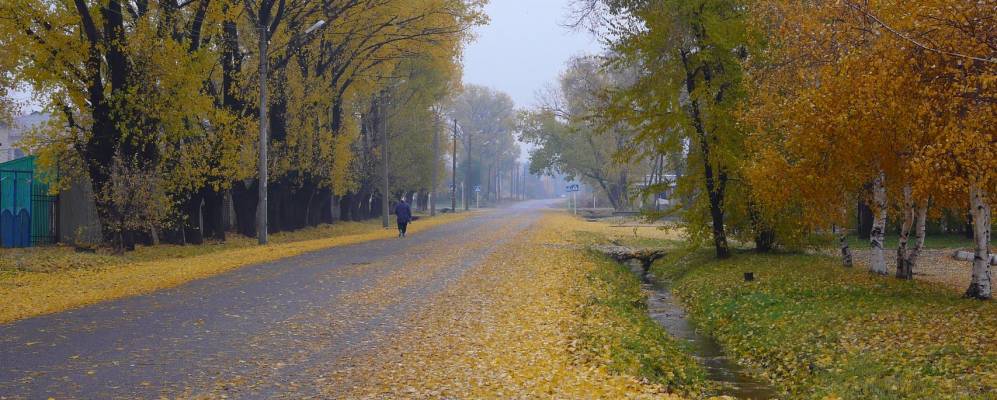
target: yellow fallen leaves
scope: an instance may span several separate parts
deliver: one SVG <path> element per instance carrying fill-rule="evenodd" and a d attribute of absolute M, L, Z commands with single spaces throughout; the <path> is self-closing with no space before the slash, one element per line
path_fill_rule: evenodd
<path fill-rule="evenodd" d="M 834 258 L 797 254 L 741 254 L 719 262 L 707 251 L 698 251 L 664 260 L 655 266 L 655 271 L 677 276 L 675 291 L 702 329 L 717 338 L 727 351 L 797 398 L 890 399 L 997 399 L 997 304 L 961 298 L 947 289 L 931 283 L 902 281 L 874 276 L 860 269 L 846 269 Z M 746 285 L 741 277 L 745 272 L 753 272 L 757 280 Z"/>
<path fill-rule="evenodd" d="M 591 290 L 584 276 L 595 265 L 584 252 L 556 245 L 565 243 L 566 231 L 562 229 L 571 217 L 551 212 L 537 223 L 529 234 L 520 236 L 471 269 L 410 321 L 408 331 L 393 340 L 390 348 L 378 351 L 376 359 L 363 361 L 333 375 L 334 384 L 328 395 L 341 398 L 393 399 L 480 398 L 522 399 L 529 398 L 593 399 L 652 399 L 673 398 L 660 385 L 650 384 L 633 376 L 611 373 L 604 363 L 588 361 L 575 352 L 576 339 L 571 336 L 583 322 L 580 291 Z"/>
<path fill-rule="evenodd" d="M 151 292 L 180 285 L 190 281 L 215 275 L 244 266 L 272 261 L 326 248 L 395 237 L 397 233 L 394 229 L 386 230 L 377 225 L 366 224 L 354 234 L 288 242 L 259 247 L 253 246 L 184 257 L 181 249 L 175 257 L 165 256 L 161 259 L 95 268 L 62 270 L 46 273 L 19 272 L 0 277 L 0 298 L 5 299 L 0 304 L 0 323 L 61 311 L 103 301 Z M 464 213 L 421 219 L 410 227 L 411 232 L 416 233 L 439 225 L 461 220 L 470 214 Z"/>

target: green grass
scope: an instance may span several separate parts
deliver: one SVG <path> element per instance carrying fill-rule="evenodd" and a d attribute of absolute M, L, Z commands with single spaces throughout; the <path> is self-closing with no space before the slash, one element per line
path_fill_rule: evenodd
<path fill-rule="evenodd" d="M 792 254 L 763 255 L 740 253 L 728 260 L 715 261 L 708 251 L 680 252 L 655 264 L 651 271 L 673 281 L 676 294 L 701 329 L 717 338 L 731 354 L 759 370 L 792 398 L 895 399 L 997 399 L 997 303 L 961 299 L 949 290 L 929 283 L 900 281 L 840 267 L 838 262 L 828 257 Z M 756 282 L 745 283 L 743 272 L 755 273 Z"/>
<path fill-rule="evenodd" d="M 968 238 L 961 234 L 938 234 L 936 235 L 929 235 L 925 237 L 925 248 L 930 249 L 944 249 L 973 248 L 974 246 L 972 239 Z M 865 249 L 872 248 L 868 239 L 861 239 L 856 235 L 849 235 L 848 240 L 849 244 L 852 248 Z M 890 248 L 895 249 L 898 244 L 898 235 L 892 234 L 886 236 L 884 243 L 884 248 Z M 911 240 L 914 240 L 912 235 Z"/>
<path fill-rule="evenodd" d="M 708 387 L 705 371 L 686 351 L 684 344 L 669 336 L 647 313 L 645 298 L 637 278 L 624 266 L 592 252 L 592 257 L 598 265 L 587 277 L 592 286 L 597 288 L 585 303 L 582 313 L 586 320 L 600 322 L 596 324 L 586 323 L 576 335 L 583 353 L 602 360 L 611 372 L 646 378 L 651 382 L 658 383 L 677 393 L 694 394 L 703 393 Z"/>

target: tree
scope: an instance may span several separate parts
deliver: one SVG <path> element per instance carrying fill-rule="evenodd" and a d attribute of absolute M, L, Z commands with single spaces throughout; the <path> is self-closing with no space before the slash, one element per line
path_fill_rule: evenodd
<path fill-rule="evenodd" d="M 610 89 L 627 86 L 632 78 L 622 71 L 603 71 L 600 60 L 594 57 L 580 57 L 569 61 L 568 68 L 561 76 L 559 88 L 552 90 L 543 101 L 543 105 L 536 111 L 525 112 L 520 115 L 520 140 L 535 145 L 530 154 L 530 172 L 536 174 L 545 173 L 551 175 L 566 174 L 571 181 L 577 177 L 587 184 L 602 189 L 615 210 L 625 210 L 629 204 L 628 193 L 648 171 L 644 163 L 618 159 L 630 151 L 637 130 L 622 123 L 601 130 L 596 120 L 598 114 L 606 108 L 606 96 Z"/>
<path fill-rule="evenodd" d="M 1 42 L 18 49 L 16 79 L 31 85 L 35 92 L 46 97 L 45 107 L 56 115 L 57 121 L 52 130 L 30 140 L 44 160 L 63 160 L 76 156 L 82 169 L 79 174 L 63 173 L 65 177 L 82 175 L 91 180 L 95 193 L 105 193 L 115 156 L 141 164 L 182 163 L 173 147 L 163 147 L 164 143 L 180 143 L 202 134 L 208 125 L 217 130 L 226 125 L 213 121 L 226 118 L 215 113 L 210 97 L 202 89 L 203 78 L 211 69 L 210 51 L 200 44 L 219 14 L 218 2 L 203 0 L 180 4 L 173 1 L 135 4 L 112 0 L 91 3 L 81 0 L 73 3 L 38 0 L 5 1 L 0 9 L 5 17 L 0 24 Z M 97 197 L 98 213 L 105 228 L 118 210 L 105 198 Z M 171 174 L 161 183 L 168 188 L 184 185 L 191 175 Z"/>
<path fill-rule="evenodd" d="M 510 165 L 519 156 L 520 151 L 513 134 L 516 127 L 514 104 L 512 100 L 507 94 L 485 87 L 467 84 L 454 101 L 450 113 L 458 122 L 463 143 L 463 159 L 457 173 L 462 173 L 466 199 L 474 199 L 473 189 L 477 186 L 481 186 L 482 194 L 486 200 L 498 201 L 499 177 L 503 167 Z"/>
<path fill-rule="evenodd" d="M 994 189 L 994 158 L 984 148 L 994 148 L 993 121 L 995 102 L 985 82 L 992 82 L 995 74 L 994 39 L 992 32 L 975 30 L 971 27 L 992 25 L 994 16 L 984 4 L 931 1 L 917 3 L 884 1 L 868 2 L 804 3 L 774 0 L 754 3 L 752 13 L 768 42 L 749 67 L 754 90 L 743 120 L 754 128 L 754 142 L 769 149 L 754 162 L 755 184 L 763 188 L 764 171 L 785 170 L 784 186 L 795 192 L 765 187 L 763 200 L 770 204 L 802 204 L 808 227 L 841 223 L 848 200 L 865 197 L 868 183 L 873 181 L 873 208 L 877 215 L 872 237 L 875 254 L 871 268 L 876 273 L 887 274 L 882 243 L 887 213 L 897 210 L 902 221 L 897 252 L 898 277 L 911 279 L 923 241 L 928 202 L 939 207 L 965 207 L 967 198 L 981 229 L 977 234 L 977 253 L 987 255 L 988 194 Z M 967 296 L 989 298 L 989 268 L 980 263 Z M 903 198 L 900 208 L 887 205 L 887 197 Z M 912 230 L 915 236 L 913 248 L 908 243 Z"/>
<path fill-rule="evenodd" d="M 145 2 L 17 0 L 0 4 L 0 40 L 5 53 L 0 87 L 9 82 L 25 82 L 44 100 L 46 109 L 57 114 L 51 129 L 36 132 L 27 141 L 46 167 L 59 170 L 60 185 L 77 177 L 91 180 L 95 193 L 103 193 L 115 156 L 163 174 L 156 182 L 170 200 L 170 222 L 181 242 L 199 242 L 204 234 L 223 239 L 223 200 L 230 192 L 240 233 L 257 235 L 254 223 L 262 180 L 253 171 L 255 166 L 266 167 L 268 207 L 264 211 L 271 230 L 294 229 L 332 220 L 335 204 L 367 178 L 352 168 L 365 123 L 377 114 L 368 113 L 376 95 L 391 83 L 405 61 L 420 58 L 448 77 L 459 70 L 459 54 L 471 27 L 484 21 L 480 0 L 325 0 L 310 2 L 210 0 Z M 118 211 L 106 196 L 97 199 L 102 226 L 107 227 Z M 252 110 L 261 88 L 269 94 L 263 104 L 270 112 L 261 119 Z M 267 165 L 259 165 L 251 155 L 262 145 L 269 154 Z M 269 134 L 262 144 L 242 132 L 262 128 Z M 328 23 L 323 30 L 308 31 L 320 19 Z M 442 97 L 436 86 L 413 89 L 434 91 L 432 96 Z"/>
<path fill-rule="evenodd" d="M 607 127 L 621 122 L 641 129 L 634 142 L 641 144 L 640 150 L 655 154 L 684 153 L 689 167 L 678 183 L 679 192 L 693 201 L 683 213 L 688 230 L 695 241 L 709 234 L 718 258 L 729 257 L 728 229 L 731 213 L 739 208 L 734 205 L 741 202 L 742 215 L 752 215 L 750 202 L 744 201 L 751 188 L 743 187 L 731 192 L 732 182 L 736 182 L 744 135 L 732 116 L 742 93 L 740 61 L 746 56 L 745 10 L 740 2 L 728 0 L 674 1 L 593 1 L 583 1 L 580 15 L 596 25 L 596 31 L 607 31 L 613 52 L 612 66 L 637 68 L 639 73 L 634 83 L 614 94 L 613 104 L 605 113 Z M 745 219 L 744 232 L 766 233 L 771 230 L 760 221 L 755 225 Z"/>

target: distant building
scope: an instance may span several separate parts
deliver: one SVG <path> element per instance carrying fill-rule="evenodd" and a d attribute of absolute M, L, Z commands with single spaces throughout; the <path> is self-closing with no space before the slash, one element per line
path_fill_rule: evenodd
<path fill-rule="evenodd" d="M 8 124 L 0 122 L 0 163 L 17 159 L 27 156 L 24 152 L 16 148 L 19 142 L 28 131 L 47 122 L 51 116 L 47 113 L 33 112 L 32 113 L 15 118 L 12 124 Z"/>

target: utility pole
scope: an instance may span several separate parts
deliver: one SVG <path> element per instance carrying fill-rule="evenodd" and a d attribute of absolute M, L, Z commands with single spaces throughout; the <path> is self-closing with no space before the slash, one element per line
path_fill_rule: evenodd
<path fill-rule="evenodd" d="M 523 182 L 522 197 L 523 201 L 528 200 L 528 166 L 524 165 L 523 176 Z"/>
<path fill-rule="evenodd" d="M 452 174 L 451 197 L 451 212 L 457 212 L 456 203 L 456 192 L 457 188 L 456 183 L 456 176 L 457 154 L 457 121 L 458 120 L 454 119 L 453 136 L 453 143 L 452 166 Z"/>
<path fill-rule="evenodd" d="M 268 27 L 269 21 L 262 16 L 266 15 L 262 11 L 258 22 L 259 34 L 259 121 L 258 178 L 259 182 L 258 187 L 257 226 L 258 244 L 265 246 L 268 242 L 268 201 L 267 197 L 268 191 L 268 153 L 267 110 L 268 53 L 269 31 Z"/>
<path fill-rule="evenodd" d="M 259 9 L 258 12 L 257 25 L 259 36 L 259 136 L 258 163 L 258 184 L 257 226 L 258 244 L 265 246 L 268 242 L 268 108 L 268 60 L 269 42 L 271 35 L 269 25 L 272 19 L 280 19 L 280 15 L 270 17 L 270 10 Z M 320 20 L 305 30 L 304 34 L 308 36 L 325 25 L 325 20 Z M 273 7 L 272 3 L 267 7 Z M 283 10 L 277 13 L 282 14 Z"/>
<path fill-rule="evenodd" d="M 383 228 L 389 228 L 389 181 L 388 174 L 389 170 L 388 155 L 388 119 L 386 103 L 386 90 L 382 95 L 380 107 L 382 122 L 382 134 L 383 144 L 382 148 L 383 176 L 383 188 L 382 211 L 382 224 Z"/>
<path fill-rule="evenodd" d="M 510 171 L 510 198 L 514 201 L 519 200 L 517 195 L 518 191 L 517 181 L 518 177 L 518 172 L 519 166 L 517 161 L 513 161 L 512 169 Z"/>
<path fill-rule="evenodd" d="M 464 210 L 467 211 L 469 210 L 469 205 L 466 200 L 468 197 L 466 191 L 470 188 L 471 184 L 471 171 L 472 151 L 471 153 L 472 140 L 471 135 L 465 132 L 467 143 L 467 155 L 466 157 L 467 161 L 466 175 L 464 181 L 462 185 L 462 199 Z"/>
<path fill-rule="evenodd" d="M 432 188 L 429 192 L 430 208 L 430 216 L 436 216 L 436 191 L 438 188 L 438 183 L 440 152 L 439 131 L 441 130 L 439 112 L 434 112 L 434 135 L 433 139 L 434 157 L 432 176 Z"/>

